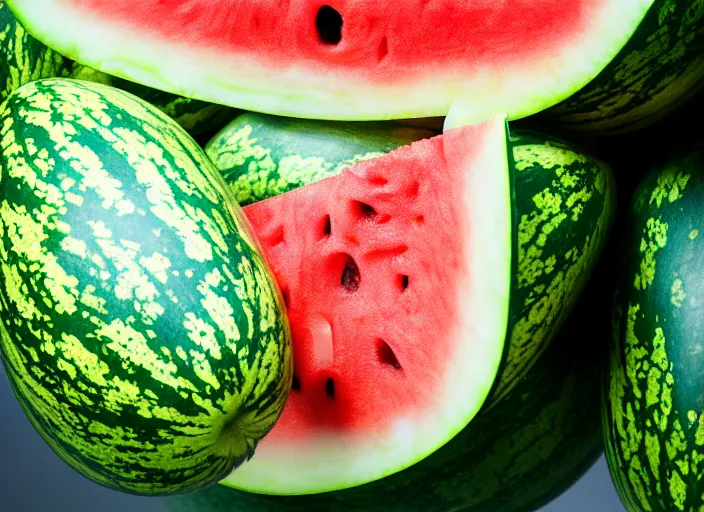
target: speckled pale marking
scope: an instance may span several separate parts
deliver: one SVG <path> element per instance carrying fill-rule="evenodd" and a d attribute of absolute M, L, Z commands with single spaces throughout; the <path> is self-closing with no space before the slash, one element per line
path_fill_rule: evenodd
<path fill-rule="evenodd" d="M 0 108 L 0 269 L 0 309 L 4 326 L 1 346 L 11 383 L 24 410 L 45 441 L 71 466 L 102 485 L 143 494 L 166 493 L 217 481 L 252 455 L 257 443 L 273 425 L 283 407 L 291 377 L 290 337 L 275 285 L 238 208 L 214 168 L 190 137 L 156 109 L 122 91 L 87 82 L 47 79 L 19 88 Z"/>
<path fill-rule="evenodd" d="M 516 165 L 516 196 L 519 219 L 518 236 L 518 275 L 511 299 L 510 342 L 506 364 L 490 402 L 495 403 L 517 383 L 545 349 L 576 300 L 593 268 L 613 219 L 614 207 L 614 187 L 611 172 L 606 166 L 558 141 L 548 140 L 544 135 L 519 132 L 511 137 Z M 336 132 L 334 143 L 327 143 L 326 131 L 338 129 L 334 123 L 286 120 L 271 116 L 247 114 L 233 122 L 206 146 L 206 152 L 231 186 L 242 205 L 258 201 L 337 174 L 356 161 L 376 156 L 379 151 L 387 152 L 416 136 L 429 136 L 428 131 L 398 132 L 392 123 L 383 128 L 349 130 Z M 374 152 L 366 152 L 362 148 L 374 148 Z"/>
<path fill-rule="evenodd" d="M 627 254 L 617 306 L 606 391 L 605 412 L 606 453 L 618 491 L 629 512 L 698 512 L 704 509 L 704 396 L 702 392 L 702 372 L 704 368 L 704 339 L 701 322 L 703 302 L 701 280 L 704 264 L 699 233 L 702 227 L 700 213 L 704 199 L 704 153 L 700 147 L 686 156 L 675 159 L 649 176 L 636 194 L 629 225 L 631 249 Z"/>
<path fill-rule="evenodd" d="M 17 21 L 15 17 L 4 2 L 0 0 L 0 100 L 4 99 L 14 90 L 24 84 L 37 79 L 66 75 L 68 65 L 61 56 L 29 35 Z"/>
<path fill-rule="evenodd" d="M 513 135 L 512 140 L 517 173 L 516 197 L 519 214 L 518 239 L 518 271 L 516 287 L 513 291 L 510 339 L 506 364 L 494 393 L 493 400 L 501 399 L 520 380 L 543 352 L 571 310 L 592 270 L 604 244 L 614 213 L 614 190 L 611 172 L 605 165 L 561 143 L 532 135 Z"/>
<path fill-rule="evenodd" d="M 634 36 L 608 67 L 592 82 L 572 97 L 548 111 L 548 115 L 579 129 L 602 131 L 632 130 L 653 122 L 691 96 L 704 82 L 704 0 L 679 1 L 675 0 L 658 0 L 654 5 Z"/>
<path fill-rule="evenodd" d="M 148 102 L 156 107 L 174 120 L 191 135 L 195 137 L 215 132 L 236 116 L 236 110 L 231 108 L 165 92 L 107 74 L 89 67 L 74 63 L 70 73 L 71 78 L 109 85 L 126 91 Z"/>

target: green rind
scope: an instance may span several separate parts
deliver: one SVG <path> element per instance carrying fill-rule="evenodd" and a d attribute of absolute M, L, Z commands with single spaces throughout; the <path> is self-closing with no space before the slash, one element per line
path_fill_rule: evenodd
<path fill-rule="evenodd" d="M 9 380 L 25 413 L 41 436 L 64 461 L 90 479 L 108 487 L 136 494 L 167 494 L 192 489 L 220 480 L 252 455 L 259 440 L 269 431 L 282 411 L 293 374 L 290 336 L 279 291 L 242 214 L 216 170 L 193 140 L 169 118 L 136 97 L 107 86 L 57 78 L 33 82 L 17 90 L 0 106 L 0 286 L 1 348 Z"/>
<path fill-rule="evenodd" d="M 287 497 L 254 494 L 217 486 L 184 496 L 165 499 L 166 508 L 171 512 L 321 512 L 325 511 L 442 512 L 461 510 L 465 512 L 527 512 L 537 510 L 569 488 L 593 463 L 602 451 L 599 381 L 601 368 L 601 341 L 608 335 L 610 326 L 609 303 L 600 299 L 609 293 L 612 283 L 603 277 L 593 281 L 552 345 L 513 390 L 491 410 L 481 412 L 461 433 L 433 454 L 408 469 L 382 480 L 347 490 L 307 496 Z"/>
<path fill-rule="evenodd" d="M 73 62 L 70 77 L 72 78 L 100 83 L 112 86 L 131 93 L 153 105 L 173 119 L 193 137 L 198 140 L 210 137 L 236 117 L 238 111 L 232 108 L 181 96 L 151 88 L 137 83 L 110 75 Z"/>
<path fill-rule="evenodd" d="M 508 353 L 488 405 L 505 396 L 525 374 L 547 347 L 578 299 L 600 256 L 615 216 L 615 184 L 611 170 L 608 166 L 572 144 L 543 133 L 517 129 L 512 134 L 511 141 L 516 167 L 516 205 L 519 221 L 518 229 L 517 284 L 512 293 L 510 308 Z"/>
<path fill-rule="evenodd" d="M 654 123 L 679 106 L 704 85 L 704 0 L 679 1 L 675 0 L 657 0 L 630 40 L 608 66 L 591 82 L 571 97 L 545 112 L 546 116 L 573 129 L 605 133 L 613 133 L 637 130 Z"/>
<path fill-rule="evenodd" d="M 704 370 L 704 353 L 701 349 L 704 332 L 704 287 L 701 282 L 704 271 L 704 224 L 701 213 L 704 208 L 704 144 L 699 143 L 656 168 L 642 181 L 635 194 L 623 226 L 623 259 L 618 293 L 614 308 L 614 333 L 608 370 L 604 384 L 604 428 L 607 458 L 614 483 L 624 504 L 629 511 L 667 512 L 698 511 L 704 509 L 704 408 L 702 378 Z"/>
<path fill-rule="evenodd" d="M 496 402 L 515 385 L 546 348 L 580 293 L 598 258 L 614 216 L 615 189 L 611 171 L 607 166 L 567 143 L 540 133 L 518 129 L 510 138 L 515 165 L 515 189 L 518 220 L 517 273 L 510 304 L 510 341 L 505 361 L 487 405 Z M 300 120 L 257 114 L 242 114 L 206 144 L 206 153 L 223 175 L 241 205 L 247 205 L 336 174 L 353 163 L 380 155 L 402 145 L 433 135 L 432 131 L 391 123 L 363 124 Z"/>
<path fill-rule="evenodd" d="M 68 63 L 61 55 L 50 49 L 27 33 L 4 2 L 0 0 L 0 101 L 4 99 L 16 89 L 24 84 L 37 79 L 64 76 L 68 71 L 69 67 Z"/>

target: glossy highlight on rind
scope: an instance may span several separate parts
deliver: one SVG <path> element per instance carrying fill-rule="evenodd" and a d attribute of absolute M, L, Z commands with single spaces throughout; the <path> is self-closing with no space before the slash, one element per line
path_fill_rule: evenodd
<path fill-rule="evenodd" d="M 652 170 L 643 180 L 635 193 L 625 220 L 619 289 L 615 300 L 612 347 L 603 390 L 603 418 L 607 459 L 613 480 L 622 501 L 629 512 L 685 512 L 701 510 L 704 505 L 704 405 L 702 401 L 702 372 L 704 368 L 704 354 L 702 350 L 704 289 L 701 278 L 704 272 L 702 209 L 704 205 L 704 146 L 701 142 L 687 147 Z"/>
<path fill-rule="evenodd" d="M 612 172 L 608 166 L 566 141 L 535 131 L 517 129 L 511 131 L 510 143 L 516 168 L 516 207 L 518 212 L 517 281 L 511 297 L 508 353 L 487 406 L 491 405 L 507 394 L 545 350 L 574 304 L 591 274 L 603 247 L 615 215 L 615 186 Z M 338 174 L 355 163 L 377 157 L 405 144 L 432 136 L 432 131 L 391 122 L 364 124 L 299 120 L 249 113 L 238 117 L 210 140 L 206 146 L 206 153 L 220 171 L 240 204 L 247 205 Z"/>
<path fill-rule="evenodd" d="M 291 380 L 290 336 L 278 288 L 243 215 L 203 152 L 184 131 L 157 109 L 131 95 L 106 86 L 77 81 L 56 79 L 32 82 L 15 91 L 0 107 L 0 317 L 2 321 L 0 346 L 8 376 L 19 403 L 42 438 L 67 464 L 100 485 L 135 494 L 164 494 L 182 492 L 216 482 L 250 457 L 260 439 L 269 431 L 282 410 Z"/>

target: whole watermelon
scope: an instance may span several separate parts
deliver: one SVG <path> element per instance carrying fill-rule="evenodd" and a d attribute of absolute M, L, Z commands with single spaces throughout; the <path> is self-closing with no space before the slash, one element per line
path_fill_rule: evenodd
<path fill-rule="evenodd" d="M 214 168 L 194 141 L 162 112 L 129 94 L 108 86 L 66 79 L 49 79 L 28 83 L 11 94 L 0 107 L 0 321 L 0 348 L 8 377 L 20 405 L 39 434 L 64 461 L 85 476 L 107 487 L 137 494 L 164 494 L 190 490 L 218 481 L 252 456 L 259 440 L 267 434 L 282 411 L 292 379 L 290 333 L 277 286 L 243 215 Z"/>

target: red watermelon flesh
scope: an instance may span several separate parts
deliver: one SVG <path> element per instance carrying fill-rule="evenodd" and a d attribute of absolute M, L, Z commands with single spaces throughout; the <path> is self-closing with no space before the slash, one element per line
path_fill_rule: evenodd
<path fill-rule="evenodd" d="M 551 52 L 584 33 L 590 17 L 609 0 L 515 0 L 443 1 L 315 0 L 250 0 L 246 1 L 180 0 L 64 0 L 65 4 L 87 16 L 95 13 L 158 39 L 210 51 L 226 50 L 274 66 L 308 62 L 325 72 L 361 73 L 364 79 L 378 84 L 393 83 L 401 72 L 406 80 L 427 72 L 426 67 L 456 67 L 459 55 L 477 67 L 502 64 L 525 58 L 531 58 Z"/>
<path fill-rule="evenodd" d="M 473 101 L 473 120 L 479 121 L 506 111 L 511 119 L 528 115 L 560 102 L 589 82 L 612 60 L 635 31 L 654 0 L 236 0 L 7 0 L 8 5 L 32 34 L 47 45 L 84 65 L 170 92 L 243 109 L 304 118 L 360 120 L 444 116 L 455 101 L 468 98 Z"/>
<path fill-rule="evenodd" d="M 401 470 L 439 448 L 470 421 L 484 401 L 493 383 L 503 352 L 511 274 L 512 224 L 505 119 L 495 119 L 477 126 L 460 128 L 401 148 L 385 156 L 357 164 L 341 174 L 244 208 L 281 287 L 292 331 L 295 377 L 283 414 L 270 434 L 260 443 L 253 459 L 231 474 L 226 483 L 243 489 L 278 494 L 318 492 L 361 484 Z"/>

